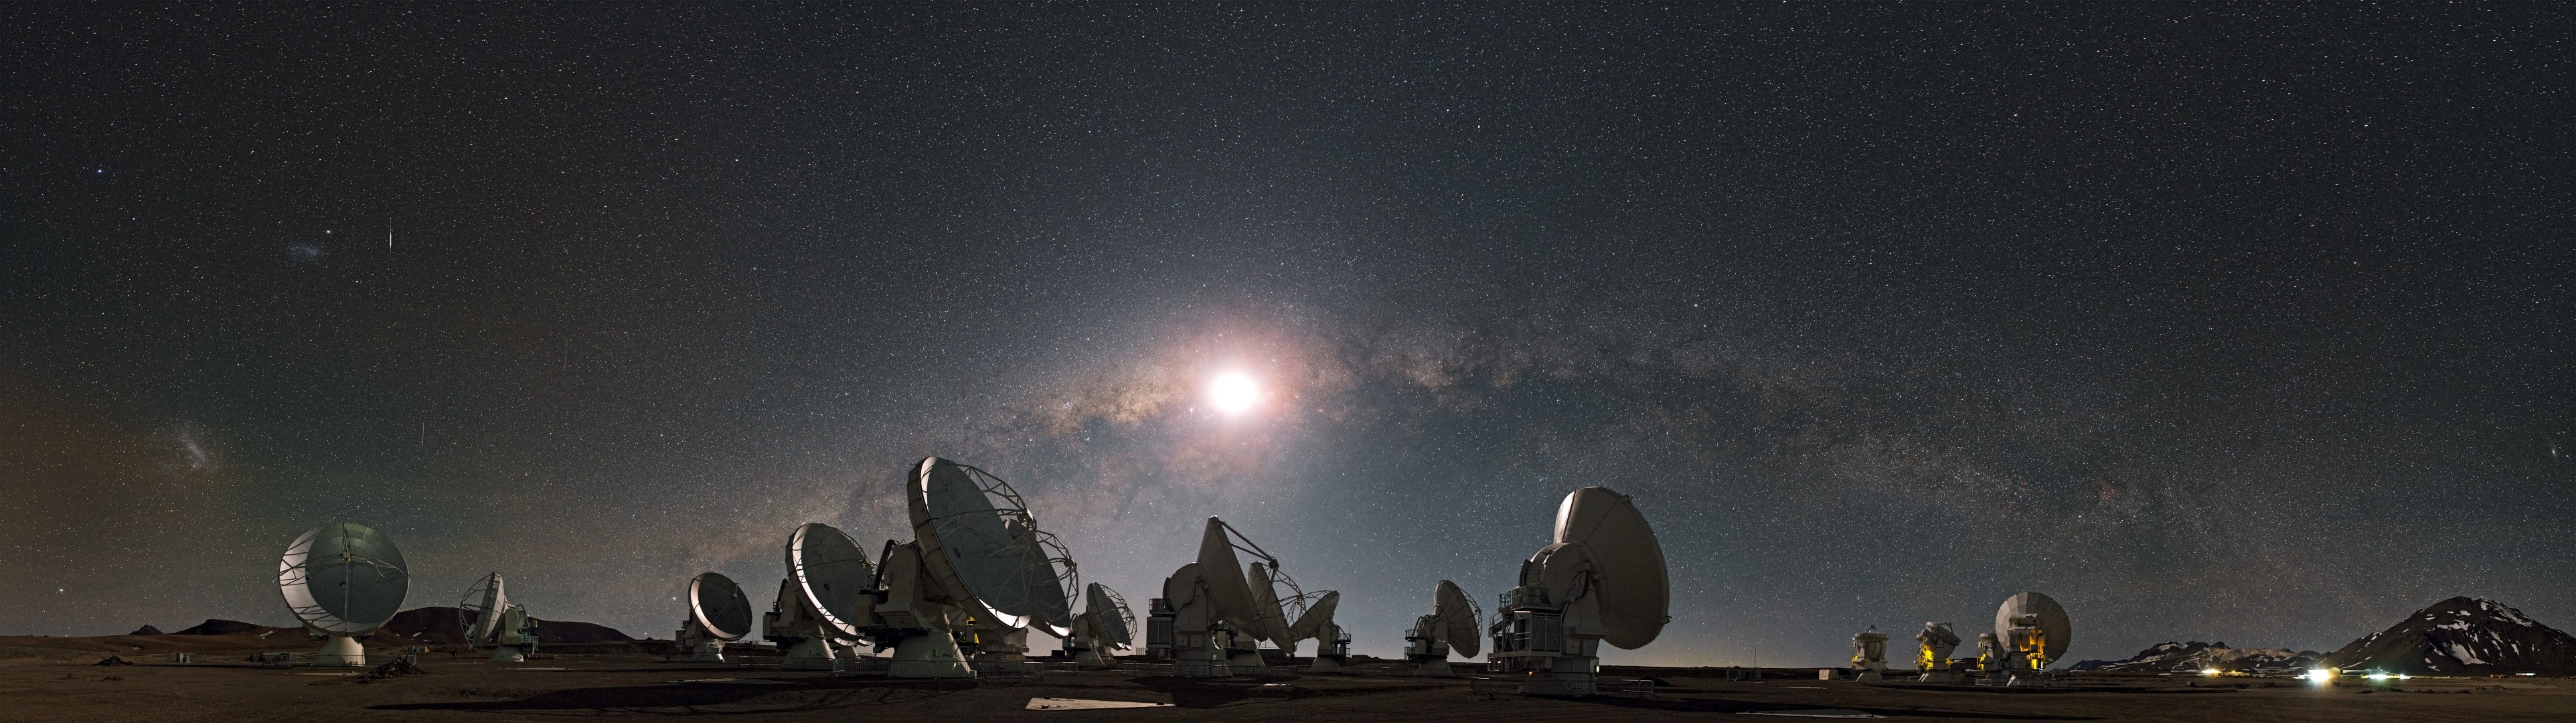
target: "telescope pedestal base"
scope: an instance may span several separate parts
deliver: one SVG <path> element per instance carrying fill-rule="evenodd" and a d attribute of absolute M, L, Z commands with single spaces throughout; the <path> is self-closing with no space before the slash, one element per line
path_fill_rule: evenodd
<path fill-rule="evenodd" d="M 1950 683 L 1955 682 L 1956 674 L 1945 672 L 1926 672 L 1918 676 L 1917 681 L 1931 683 Z"/>
<path fill-rule="evenodd" d="M 526 661 L 526 653 L 515 647 L 501 647 L 495 649 L 490 659 L 493 662 L 502 662 L 513 663 Z"/>
<path fill-rule="evenodd" d="M 1235 650 L 1228 660 L 1226 665 L 1234 676 L 1264 676 L 1273 674 L 1261 656 L 1256 652 Z"/>
<path fill-rule="evenodd" d="M 1309 670 L 1318 671 L 1337 671 L 1344 667 L 1343 661 L 1337 657 L 1320 655 L 1314 658 Z"/>
<path fill-rule="evenodd" d="M 797 640 L 787 651 L 782 662 L 782 669 L 799 670 L 836 670 L 837 657 L 828 642 L 820 638 L 809 637 Z"/>
<path fill-rule="evenodd" d="M 1206 648 L 1176 648 L 1174 652 L 1174 668 L 1176 677 L 1187 678 L 1228 678 L 1237 675 L 1228 661 L 1214 650 Z"/>
<path fill-rule="evenodd" d="M 1071 660 L 1081 669 L 1103 669 L 1117 666 L 1114 658 L 1100 654 L 1096 649 L 1085 648 L 1072 651 Z"/>
<path fill-rule="evenodd" d="M 330 636 L 319 651 L 314 656 L 310 665 L 328 667 L 362 667 L 366 665 L 366 658 L 363 648 L 353 637 L 343 636 Z"/>
<path fill-rule="evenodd" d="M 978 675 L 965 661 L 953 637 L 943 631 L 934 630 L 924 634 L 908 636 L 898 641 L 887 669 L 887 677 L 922 679 L 973 679 Z"/>

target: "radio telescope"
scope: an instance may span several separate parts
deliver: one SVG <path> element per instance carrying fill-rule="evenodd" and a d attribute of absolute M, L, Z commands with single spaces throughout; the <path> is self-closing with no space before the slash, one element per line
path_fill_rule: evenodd
<path fill-rule="evenodd" d="M 1291 626 L 1290 640 L 1316 639 L 1319 647 L 1309 668 L 1320 671 L 1341 669 L 1347 662 L 1351 637 L 1334 622 L 1333 617 L 1340 597 L 1338 591 L 1321 591 L 1313 594 L 1314 600 Z"/>
<path fill-rule="evenodd" d="M 1173 660 L 1175 677 L 1190 678 L 1228 678 L 1233 674 L 1223 650 L 1225 626 L 1207 590 L 1207 583 L 1196 561 L 1184 564 L 1164 580 L 1161 597 L 1151 599 L 1148 623 L 1148 653 Z"/>
<path fill-rule="evenodd" d="M 1598 645 L 1604 641 L 1623 649 L 1637 649 L 1653 641 L 1669 620 L 1668 573 L 1655 535 L 1630 498 L 1600 486 L 1576 489 L 1561 501 L 1554 527 L 1554 541 L 1523 563 L 1518 586 L 1502 596 L 1503 606 L 1490 630 L 1495 641 L 1491 659 L 1495 672 L 1526 672 L 1523 694 L 1593 695 Z"/>
<path fill-rule="evenodd" d="M 1116 650 L 1131 647 L 1137 620 L 1121 595 L 1095 581 L 1086 588 L 1087 610 L 1075 618 L 1070 636 L 1065 639 L 1066 649 L 1075 663 L 1084 669 L 1116 666 Z"/>
<path fill-rule="evenodd" d="M 1978 646 L 1979 656 L 1977 660 L 1980 675 L 1977 683 L 1981 685 L 2000 685 L 2005 682 L 2006 656 L 2003 646 L 1995 632 L 1981 632 L 1978 637 Z"/>
<path fill-rule="evenodd" d="M 866 596 L 875 577 L 863 552 L 840 530 L 821 523 L 807 523 L 796 529 L 785 548 L 785 563 L 790 576 L 782 581 L 775 609 L 764 618 L 765 637 L 785 650 L 783 666 L 788 669 L 835 669 L 841 659 L 860 657 L 855 650 L 842 652 L 860 643 L 861 629 L 852 621 L 861 620 L 868 611 L 869 600 Z"/>
<path fill-rule="evenodd" d="M 724 662 L 723 651 L 726 643 L 739 640 L 751 632 L 752 610 L 747 597 L 733 581 L 720 573 L 708 572 L 696 576 L 689 581 L 687 595 L 691 613 L 674 636 L 681 648 L 689 652 L 691 662 Z"/>
<path fill-rule="evenodd" d="M 1080 589 L 1077 567 L 1058 538 L 1040 529 L 1025 501 L 1004 481 L 980 469 L 940 458 L 926 458 L 910 475 L 907 486 L 908 507 L 926 572 L 959 603 L 971 626 L 977 662 L 1026 663 L 1028 631 L 1035 627 L 1061 640 L 1070 637 L 1074 617 L 1068 590 Z"/>
<path fill-rule="evenodd" d="M 2071 641 L 2071 620 L 2059 603 L 2042 593 L 2025 591 L 2010 597 L 1999 607 L 1995 617 L 1995 634 L 2003 650 L 2005 667 L 2010 674 L 2009 686 L 2041 686 L 2049 684 L 2046 674 L 2047 665 L 2062 656 Z"/>
<path fill-rule="evenodd" d="M 1407 636 L 1407 659 L 1415 664 L 1417 675 L 1447 676 L 1452 674 L 1448 659 L 1453 651 L 1471 659 L 1477 655 L 1479 647 L 1478 635 L 1483 624 L 1482 612 L 1455 583 L 1444 579 L 1435 586 L 1435 604 L 1432 614 L 1419 617 Z"/>
<path fill-rule="evenodd" d="M 1183 566 L 1164 582 L 1164 596 L 1155 604 L 1149 642 L 1159 647 L 1168 639 L 1177 677 L 1202 678 L 1268 674 L 1254 641 L 1288 634 L 1270 632 L 1269 621 L 1284 617 L 1284 613 L 1268 610 L 1277 600 L 1274 591 L 1266 604 L 1257 596 L 1235 554 L 1238 549 L 1258 556 L 1262 560 L 1255 573 L 1267 583 L 1276 573 L 1277 560 L 1215 516 L 1207 519 L 1196 561 Z"/>
<path fill-rule="evenodd" d="M 408 590 L 408 573 L 404 560 L 390 538 L 368 527 L 352 523 L 329 523 L 308 531 L 291 543 L 281 559 L 278 578 L 285 604 L 311 635 L 327 639 L 311 664 L 318 666 L 365 666 L 365 653 L 356 639 L 370 635 L 398 612 Z"/>
<path fill-rule="evenodd" d="M 1314 636 L 1320 631 L 1316 625 L 1299 626 L 1312 613 L 1311 605 L 1330 591 L 1307 592 L 1271 559 L 1255 546 L 1252 550 L 1270 560 L 1253 562 L 1248 566 L 1246 581 L 1254 596 L 1254 610 L 1260 630 L 1249 635 L 1271 642 L 1284 658 L 1293 660 L 1298 642 Z M 1254 658 L 1264 659 L 1256 649 Z M 1279 590 L 1283 587 L 1287 590 L 1284 597 Z"/>
<path fill-rule="evenodd" d="M 1883 681 L 1886 668 L 1885 651 L 1888 635 L 1878 632 L 1873 624 L 1866 630 L 1853 636 L 1854 655 L 1851 659 L 1856 672 L 1854 680 L 1866 682 Z"/>
<path fill-rule="evenodd" d="M 494 651 L 490 660 L 497 662 L 523 662 L 534 652 L 539 642 L 535 621 L 529 619 L 523 607 L 508 601 L 502 576 L 495 571 L 469 589 L 459 603 L 461 631 L 470 649 L 490 648 Z"/>
<path fill-rule="evenodd" d="M 1949 669 L 1949 655 L 1961 641 L 1949 623 L 1926 622 L 1922 631 L 1916 637 L 1920 648 L 1917 660 L 1919 673 L 1918 682 L 1953 682 L 1953 676 Z"/>

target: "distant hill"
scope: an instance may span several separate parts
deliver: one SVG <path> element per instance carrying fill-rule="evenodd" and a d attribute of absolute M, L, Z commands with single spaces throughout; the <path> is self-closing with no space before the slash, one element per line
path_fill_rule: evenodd
<path fill-rule="evenodd" d="M 146 624 L 126 635 L 140 636 L 149 635 L 159 635 L 166 634 L 154 626 Z"/>
<path fill-rule="evenodd" d="M 198 625 L 172 633 L 176 635 L 255 635 L 272 634 L 278 632 L 301 632 L 300 628 L 273 627 L 238 621 L 218 619 L 208 619 Z"/>
<path fill-rule="evenodd" d="M 566 643 L 575 642 L 618 642 L 631 641 L 635 639 L 613 628 L 588 622 L 539 620 L 537 624 L 541 641 Z"/>
<path fill-rule="evenodd" d="M 2545 675 L 2576 674 L 2576 637 L 2542 624 L 2501 603 L 2483 598 L 2454 597 L 2424 608 L 2385 630 L 2359 639 L 2324 657 L 2327 663 L 2343 669 L 2365 669 L 2414 675 L 2479 675 L 2530 672 Z"/>
<path fill-rule="evenodd" d="M 2282 648 L 2239 649 L 2230 647 L 2223 641 L 2214 643 L 2169 641 L 2154 645 L 2123 661 L 2085 660 L 2068 668 L 2077 671 L 2126 672 L 2196 672 L 2211 669 L 2233 672 L 2260 673 L 2286 673 L 2306 670 L 2316 665 L 2321 656 L 2313 651 L 2292 651 Z"/>
<path fill-rule="evenodd" d="M 465 640 L 462 628 L 463 611 L 456 607 L 426 607 L 402 611 L 394 616 L 377 634 L 377 640 L 396 640 L 424 644 L 464 644 Z M 635 639 L 612 628 L 591 623 L 570 621 L 557 621 L 538 619 L 537 624 L 540 643 L 611 642 L 631 641 Z"/>

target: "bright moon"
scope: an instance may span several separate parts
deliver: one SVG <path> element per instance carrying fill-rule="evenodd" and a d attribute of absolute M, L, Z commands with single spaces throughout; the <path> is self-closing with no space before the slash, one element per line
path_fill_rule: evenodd
<path fill-rule="evenodd" d="M 1228 414 L 1236 414 L 1250 409 L 1258 400 L 1259 389 L 1251 378 L 1241 373 L 1228 373 L 1215 378 L 1210 388 L 1210 398 L 1213 406 Z"/>

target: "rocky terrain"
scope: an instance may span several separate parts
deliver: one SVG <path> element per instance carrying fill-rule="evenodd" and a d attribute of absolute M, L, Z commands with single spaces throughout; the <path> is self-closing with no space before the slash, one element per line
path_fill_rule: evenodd
<path fill-rule="evenodd" d="M 2074 671 L 2147 673 L 2194 672 L 2212 669 L 2253 674 L 2293 674 L 2315 667 L 2420 675 L 2508 675 L 2527 672 L 2543 676 L 2576 675 L 2576 638 L 2540 623 L 2497 601 L 2456 596 L 2420 610 L 2384 631 L 2370 634 L 2328 654 L 2279 648 L 2232 648 L 2224 642 L 2163 642 L 2150 647 L 2125 660 L 2085 660 L 2067 668 Z"/>
<path fill-rule="evenodd" d="M 2542 624 L 2501 603 L 2483 598 L 2454 597 L 2417 611 L 2386 630 L 2363 637 L 2325 656 L 2326 663 L 2345 669 L 2365 669 L 2414 675 L 2483 675 L 2529 673 L 2550 676 L 2576 674 L 2576 637 Z"/>
<path fill-rule="evenodd" d="M 2256 674 L 2290 674 L 2313 668 L 2322 656 L 2314 651 L 2293 651 L 2282 648 L 2231 648 L 2224 641 L 2215 643 L 2170 641 L 2154 645 L 2123 661 L 2087 660 L 2070 666 L 2069 670 L 2111 672 L 2198 672 L 2211 669 Z"/>

